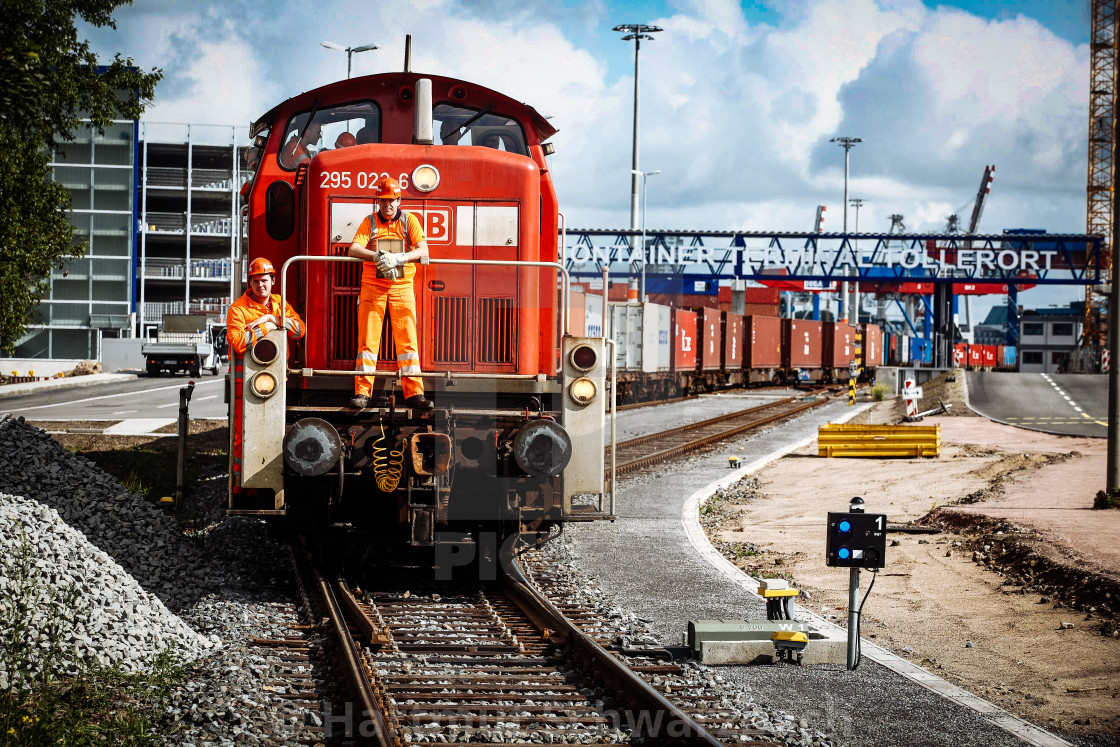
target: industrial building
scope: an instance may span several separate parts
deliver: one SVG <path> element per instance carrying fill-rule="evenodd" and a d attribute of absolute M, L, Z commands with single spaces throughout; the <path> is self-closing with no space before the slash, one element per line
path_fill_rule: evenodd
<path fill-rule="evenodd" d="M 1070 359 L 1081 337 L 1084 320 L 1084 302 L 1071 302 L 1067 308 L 1048 308 L 1025 311 L 1020 319 L 1019 371 L 1023 373 L 1064 373 L 1070 371 Z"/>
<path fill-rule="evenodd" d="M 101 339 L 140 336 L 159 323 L 164 313 L 203 313 L 222 315 L 241 287 L 235 270 L 244 241 L 244 225 L 239 214 L 239 189 L 252 175 L 244 170 L 244 143 L 248 138 L 246 127 L 163 124 L 125 120 L 113 122 L 101 135 L 84 125 L 72 141 L 61 144 L 51 160 L 55 179 L 67 187 L 72 197 L 71 222 L 88 245 L 84 257 L 64 261 L 52 268 L 48 289 L 23 338 L 17 342 L 14 358 L 51 359 L 100 359 Z"/>

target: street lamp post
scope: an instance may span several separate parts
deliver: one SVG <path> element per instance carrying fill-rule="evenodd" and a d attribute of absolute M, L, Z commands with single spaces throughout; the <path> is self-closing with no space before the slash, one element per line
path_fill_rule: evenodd
<path fill-rule="evenodd" d="M 855 247 L 857 259 L 859 256 L 859 241 L 858 237 L 859 231 L 859 214 L 861 206 L 867 201 L 861 198 L 854 198 L 849 201 L 855 208 L 856 212 L 855 221 L 855 231 L 857 236 Z M 854 318 L 854 323 L 858 326 L 859 322 L 860 300 L 860 285 L 858 281 L 854 284 L 853 302 Z"/>
<path fill-rule="evenodd" d="M 646 233 L 646 216 L 647 180 L 648 176 L 661 173 L 659 169 L 647 172 L 632 170 L 635 181 L 639 175 L 642 181 L 641 238 L 641 264 L 640 287 L 639 296 L 642 302 L 647 301 L 646 288 L 646 266 L 647 262 Z"/>
<path fill-rule="evenodd" d="M 621 24 L 612 29 L 616 32 L 625 32 L 621 40 L 628 41 L 633 40 L 635 45 L 634 100 L 632 161 L 631 210 L 631 230 L 637 230 L 638 200 L 638 175 L 642 173 L 639 166 L 639 68 L 640 40 L 654 40 L 650 34 L 663 31 L 660 27 L 642 24 Z"/>
<path fill-rule="evenodd" d="M 347 79 L 351 78 L 351 70 L 352 54 L 379 49 L 378 45 L 370 44 L 352 47 L 345 47 L 336 43 L 328 41 L 321 41 L 322 47 L 346 53 L 347 57 Z"/>
<path fill-rule="evenodd" d="M 855 137 L 837 137 L 830 139 L 830 142 L 839 143 L 845 150 L 844 196 L 843 232 L 847 235 L 847 218 L 849 171 L 850 151 L 856 144 L 862 142 L 861 138 Z M 847 314 L 848 292 L 848 284 L 845 280 L 842 284 L 841 297 L 841 315 Z M 845 276 L 848 271 L 845 267 Z"/>

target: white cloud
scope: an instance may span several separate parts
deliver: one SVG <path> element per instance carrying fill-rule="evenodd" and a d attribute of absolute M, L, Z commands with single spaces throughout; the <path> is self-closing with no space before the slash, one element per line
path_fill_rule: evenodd
<path fill-rule="evenodd" d="M 869 200 L 860 224 L 866 230 L 886 230 L 890 213 L 903 213 L 911 229 L 940 229 L 948 212 L 972 197 L 985 163 L 997 163 L 999 175 L 981 228 L 1033 225 L 1071 232 L 1083 229 L 1087 53 L 1025 17 L 991 22 L 944 6 L 931 9 L 917 0 L 817 0 L 790 4 L 775 25 L 753 23 L 734 0 L 675 2 L 672 16 L 644 20 L 666 29 L 642 48 L 642 168 L 663 171 L 649 180 L 650 227 L 808 229 L 817 204 L 829 204 L 830 228 L 840 228 L 844 152 L 827 141 L 835 134 L 865 139 L 851 154 L 851 195 Z M 167 77 L 147 118 L 242 125 L 283 99 L 342 77 L 346 57 L 318 46 L 323 38 L 348 45 L 374 41 L 383 49 L 353 56 L 354 75 L 401 69 L 404 33 L 414 34 L 413 69 L 472 80 L 533 105 L 559 129 L 552 166 L 569 227 L 628 225 L 633 81 L 628 65 L 612 70 L 598 45 L 617 21 L 600 0 L 572 8 L 536 0 L 440 0 L 367 6 L 328 0 L 315 9 L 292 0 L 252 5 L 171 1 L 119 9 L 120 33 L 92 35 L 102 54 L 125 50 L 143 66 L 162 65 Z"/>

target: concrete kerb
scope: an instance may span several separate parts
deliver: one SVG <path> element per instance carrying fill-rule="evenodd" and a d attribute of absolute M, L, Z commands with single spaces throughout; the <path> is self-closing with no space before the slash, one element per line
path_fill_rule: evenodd
<path fill-rule="evenodd" d="M 1072 747 L 1071 743 L 1014 715 L 987 701 L 868 641 L 860 638 L 861 655 L 947 699 L 982 715 L 993 723 L 1030 744 L 1039 747 Z M 758 581 L 733 564 L 712 545 L 699 522 L 699 506 L 718 489 L 728 487 L 785 455 L 808 446 L 817 437 L 811 436 L 740 468 L 728 476 L 699 489 L 690 496 L 682 508 L 681 521 L 689 541 L 699 554 L 730 581 L 757 598 Z M 807 619 L 813 627 L 831 636 L 841 636 L 846 640 L 847 630 L 800 606 L 796 610 L 799 619 Z M 837 419 L 837 423 L 847 422 L 873 405 L 865 404 Z M 967 387 L 965 398 L 967 404 Z"/>
<path fill-rule="evenodd" d="M 8 397 L 20 396 L 45 391 L 89 386 L 93 385 L 132 381 L 136 378 L 138 374 L 110 373 L 102 373 L 79 376 L 49 379 L 41 381 L 12 384 L 0 385 L 0 399 Z"/>

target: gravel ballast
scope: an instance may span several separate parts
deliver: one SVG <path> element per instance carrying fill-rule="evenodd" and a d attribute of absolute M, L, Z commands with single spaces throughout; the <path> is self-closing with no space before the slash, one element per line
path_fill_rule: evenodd
<path fill-rule="evenodd" d="M 86 664 L 115 667 L 127 672 L 150 670 L 159 654 L 166 651 L 181 661 L 191 661 L 219 646 L 220 638 L 200 635 L 164 606 L 158 597 L 146 591 L 106 553 L 91 544 L 83 535 L 66 524 L 55 510 L 27 498 L 0 494 L 0 551 L 4 572 L 0 577 L 0 639 L 10 651 L 27 647 L 30 674 L 38 674 L 51 648 L 58 650 L 53 659 L 57 673 L 77 675 Z M 0 659 L 0 688 L 8 686 L 11 673 L 4 671 L 4 662 Z"/>

